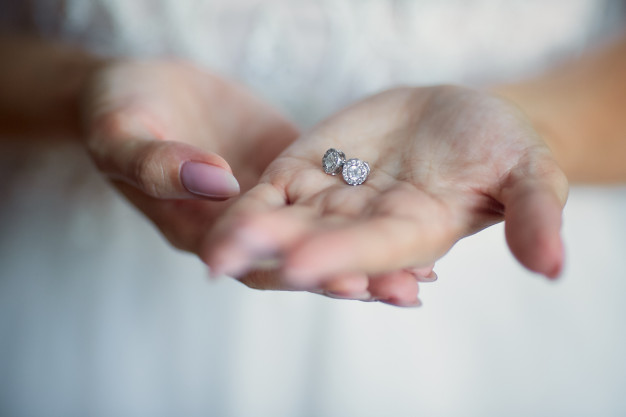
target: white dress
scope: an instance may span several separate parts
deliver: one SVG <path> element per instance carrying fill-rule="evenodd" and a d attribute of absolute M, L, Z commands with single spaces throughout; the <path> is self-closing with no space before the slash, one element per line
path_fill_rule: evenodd
<path fill-rule="evenodd" d="M 340 416 L 617 416 L 626 414 L 626 360 L 626 304 L 622 300 L 626 287 L 626 188 L 574 188 L 566 209 L 564 230 L 568 259 L 562 280 L 554 285 L 522 269 L 507 251 L 501 224 L 462 241 L 436 265 L 440 281 L 422 287 L 423 309 L 407 310 L 377 304 L 331 300 L 309 294 L 253 291 L 229 279 L 208 283 L 204 266 L 192 256 L 172 250 L 154 228 L 102 180 L 80 150 L 71 147 L 33 152 L 3 147 L 0 161 L 0 416 L 189 416 Z M 481 83 L 514 78 L 540 70 L 552 61 L 575 54 L 619 21 L 617 2 L 590 0 L 555 1 L 367 0 L 42 0 L 16 1 L 0 0 L 0 24 L 10 28 L 24 28 L 83 45 L 98 53 L 149 56 L 168 54 L 186 57 L 244 82 L 306 128 L 350 102 L 396 84 Z"/>

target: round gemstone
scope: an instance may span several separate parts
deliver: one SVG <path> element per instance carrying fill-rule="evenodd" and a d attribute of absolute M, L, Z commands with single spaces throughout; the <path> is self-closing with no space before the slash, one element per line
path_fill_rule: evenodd
<path fill-rule="evenodd" d="M 370 168 L 368 163 L 357 159 L 350 159 L 343 164 L 343 170 L 342 174 L 345 181 L 350 185 L 359 185 L 363 183 L 367 178 L 370 172 Z"/>
<path fill-rule="evenodd" d="M 335 175 L 341 171 L 343 164 L 345 160 L 345 155 L 344 153 L 333 148 L 329 148 L 324 155 L 322 161 L 322 166 L 324 170 L 327 174 Z"/>

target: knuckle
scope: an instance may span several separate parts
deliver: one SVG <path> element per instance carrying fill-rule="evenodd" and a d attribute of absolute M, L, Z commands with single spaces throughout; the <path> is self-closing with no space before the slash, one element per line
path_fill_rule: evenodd
<path fill-rule="evenodd" d="M 130 175 L 134 180 L 136 186 L 148 195 L 158 198 L 162 198 L 166 196 L 166 184 L 167 180 L 160 151 L 154 147 L 149 147 L 146 151 L 140 152 L 133 160 L 131 164 L 131 170 Z"/>

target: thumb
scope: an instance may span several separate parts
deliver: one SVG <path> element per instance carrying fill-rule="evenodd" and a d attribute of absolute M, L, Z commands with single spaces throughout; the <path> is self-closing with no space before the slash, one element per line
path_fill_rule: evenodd
<path fill-rule="evenodd" d="M 532 271 L 542 274 L 550 278 L 556 278 L 561 273 L 564 260 L 564 252 L 562 239 L 560 233 L 562 218 L 562 211 L 567 198 L 568 188 L 567 179 L 549 155 L 540 161 L 521 164 L 510 172 L 502 191 L 501 200 L 505 207 L 505 235 L 510 249 L 519 262 Z"/>
<path fill-rule="evenodd" d="M 90 137 L 88 146 L 93 159 L 100 170 L 115 179 L 129 183 L 150 196 L 161 199 L 183 199 L 206 198 L 217 200 L 224 200 L 239 194 L 240 188 L 227 162 L 218 155 L 181 142 L 140 138 L 96 133 Z"/>

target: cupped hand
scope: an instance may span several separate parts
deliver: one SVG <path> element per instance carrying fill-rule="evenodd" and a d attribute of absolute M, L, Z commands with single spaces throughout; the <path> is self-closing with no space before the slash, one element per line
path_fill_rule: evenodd
<path fill-rule="evenodd" d="M 219 216 L 239 193 L 252 187 L 270 162 L 299 135 L 294 126 L 276 111 L 236 84 L 184 62 L 174 61 L 127 61 L 111 61 L 98 70 L 86 89 L 84 107 L 87 130 L 86 146 L 99 169 L 113 180 L 121 192 L 155 224 L 173 245 L 181 249 L 198 253 L 200 243 Z"/>
<path fill-rule="evenodd" d="M 394 304 L 405 305 L 416 302 L 416 279 L 433 280 L 432 265 L 459 240 L 504 219 L 507 243 L 515 256 L 526 268 L 550 277 L 559 276 L 564 258 L 560 231 L 562 210 L 568 194 L 567 180 L 555 162 L 548 148 L 519 109 L 507 101 L 483 92 L 455 86 L 399 88 L 378 94 L 340 112 L 292 144 L 267 168 L 259 183 L 229 209 L 204 243 L 201 256 L 216 271 L 242 277 L 250 286 L 302 289 L 328 292 L 354 298 L 381 298 Z M 343 150 L 348 158 L 358 158 L 369 163 L 372 171 L 365 183 L 357 186 L 346 185 L 341 176 L 325 175 L 320 160 L 328 148 Z M 263 273 L 266 267 L 278 272 Z"/>

